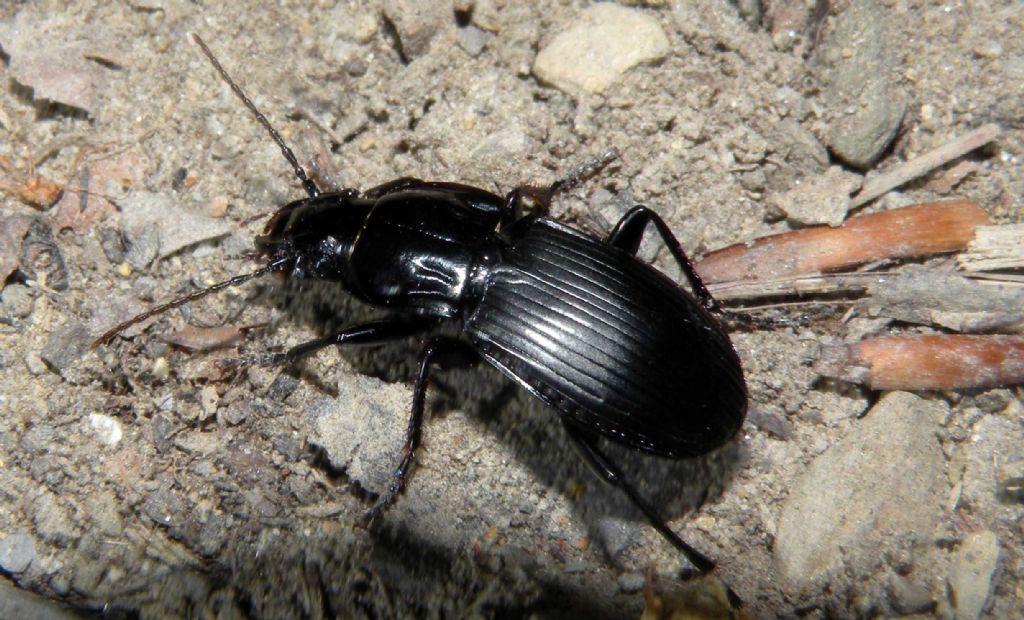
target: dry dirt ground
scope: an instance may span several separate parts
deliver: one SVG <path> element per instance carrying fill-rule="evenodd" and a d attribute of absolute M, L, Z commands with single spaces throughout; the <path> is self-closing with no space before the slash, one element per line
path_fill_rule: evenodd
<path fill-rule="evenodd" d="M 665 36 L 643 35 L 655 51 L 604 88 L 556 86 L 539 78 L 538 53 L 576 25 L 588 26 L 587 2 L 372 2 L 202 3 L 168 0 L 54 2 L 0 3 L 0 109 L 5 289 L 0 312 L 0 565 L 4 614 L 21 604 L 33 614 L 127 617 L 639 617 L 646 582 L 667 607 L 692 608 L 678 592 L 695 588 L 713 601 L 723 581 L 739 594 L 750 617 L 841 617 L 885 615 L 1023 617 L 1022 503 L 996 492 L 999 468 L 1024 461 L 1022 393 L 1013 389 L 887 396 L 819 380 L 811 368 L 819 347 L 867 332 L 905 329 L 883 318 L 840 320 L 850 300 L 829 300 L 807 325 L 734 333 L 749 385 L 752 415 L 734 443 L 706 459 L 676 464 L 624 453 L 624 467 L 685 538 L 720 562 L 713 578 L 692 586 L 675 579 L 684 560 L 582 465 L 552 414 L 488 369 L 452 372 L 433 391 L 420 469 L 394 509 L 370 532 L 354 527 L 394 467 L 409 404 L 416 343 L 346 354 L 330 349 L 292 369 L 225 370 L 219 360 L 286 348 L 367 314 L 336 291 L 266 281 L 230 290 L 174 311 L 93 351 L 87 344 L 107 327 L 156 303 L 254 268 L 246 256 L 268 213 L 303 194 L 280 153 L 202 57 L 188 33 L 198 32 L 320 179 L 364 189 L 400 176 L 455 180 L 503 192 L 520 183 L 549 183 L 580 163 L 615 147 L 621 156 L 600 174 L 556 201 L 554 216 L 588 230 L 605 231 L 632 204 L 645 203 L 660 213 L 692 254 L 797 226 L 767 200 L 837 165 L 854 174 L 894 165 L 988 122 L 1003 127 L 997 142 L 967 157 L 972 173 L 943 189 L 918 179 L 865 210 L 953 196 L 976 200 L 999 224 L 1022 221 L 1023 158 L 1024 4 L 1015 1 L 739 2 L 623 2 Z M 837 156 L 845 119 L 879 103 L 880 155 L 857 165 Z M 844 447 L 856 455 L 875 495 L 814 503 L 865 483 L 842 477 L 806 482 L 816 464 Z M 184 350 L 185 325 L 244 327 L 239 339 L 208 353 Z M 19 194 L 36 175 L 65 190 L 57 205 L 32 206 Z M 863 101 L 835 102 L 844 59 L 856 59 L 853 79 L 867 77 Z M 640 254 L 672 273 L 669 258 L 651 241 Z M 892 439 L 886 452 L 863 452 L 875 438 Z M 37 202 L 57 191 L 35 186 Z"/>

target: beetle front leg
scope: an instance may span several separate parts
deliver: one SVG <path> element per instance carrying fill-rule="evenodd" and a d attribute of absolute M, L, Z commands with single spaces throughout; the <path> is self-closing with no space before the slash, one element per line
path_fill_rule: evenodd
<path fill-rule="evenodd" d="M 328 336 L 299 344 L 285 352 L 272 353 L 242 357 L 224 361 L 223 365 L 228 367 L 267 366 L 289 365 L 321 349 L 334 345 L 367 345 L 378 344 L 411 336 L 425 331 L 433 326 L 436 322 L 425 320 L 385 320 L 368 323 L 349 328 Z"/>
<path fill-rule="evenodd" d="M 394 473 L 392 482 L 387 490 L 364 516 L 361 523 L 365 527 L 370 527 L 393 504 L 405 487 L 414 468 L 416 459 L 415 452 L 421 441 L 425 404 L 425 399 L 429 378 L 429 369 L 431 365 L 444 369 L 468 366 L 480 359 L 478 353 L 467 343 L 448 337 L 435 337 L 426 342 L 424 346 L 413 394 L 413 399 L 410 417 L 402 450 L 402 458 Z"/>
<path fill-rule="evenodd" d="M 531 185 L 521 185 L 515 188 L 506 195 L 502 224 L 507 225 L 519 220 L 523 214 L 523 204 L 526 199 L 531 199 L 537 206 L 531 210 L 534 215 L 545 216 L 549 213 L 552 200 L 557 195 L 572 189 L 619 157 L 619 151 L 613 147 L 599 156 L 588 159 L 573 168 L 561 178 L 546 187 Z"/>

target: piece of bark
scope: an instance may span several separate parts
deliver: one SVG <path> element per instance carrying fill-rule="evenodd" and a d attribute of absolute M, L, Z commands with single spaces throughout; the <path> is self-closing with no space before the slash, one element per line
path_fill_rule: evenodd
<path fill-rule="evenodd" d="M 962 250 L 974 238 L 976 228 L 989 223 L 988 216 L 978 204 L 967 200 L 955 200 L 944 202 L 922 204 L 851 218 L 838 228 L 822 227 L 808 228 L 761 238 L 749 244 L 739 244 L 709 253 L 695 267 L 706 283 L 755 280 L 770 280 L 796 275 L 829 272 L 877 260 L 918 256 Z"/>
<path fill-rule="evenodd" d="M 948 390 L 1018 385 L 1024 383 L 1024 338 L 1011 336 L 987 335 L 915 335 L 911 336 L 887 336 L 869 339 L 849 346 L 823 347 L 814 369 L 821 375 L 860 384 L 879 390 Z"/>

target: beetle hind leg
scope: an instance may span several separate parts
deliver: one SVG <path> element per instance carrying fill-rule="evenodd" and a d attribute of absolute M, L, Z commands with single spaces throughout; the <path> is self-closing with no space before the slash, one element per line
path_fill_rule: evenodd
<path fill-rule="evenodd" d="M 640 496 L 634 487 L 626 481 L 617 465 L 598 448 L 596 435 L 569 424 L 564 424 L 568 434 L 590 467 L 607 482 L 622 490 L 636 507 L 640 510 L 655 529 L 671 544 L 683 553 L 693 566 L 696 573 L 703 575 L 712 571 L 715 567 L 714 561 L 695 549 L 675 533 L 644 498 Z M 735 608 L 743 607 L 743 601 L 728 585 L 723 582 L 730 604 Z M 691 577 L 694 571 L 685 570 L 681 573 L 683 578 Z"/>
<path fill-rule="evenodd" d="M 664 243 L 689 281 L 695 295 L 707 311 L 719 314 L 723 311 L 707 289 L 692 262 L 684 252 L 678 240 L 661 217 L 646 206 L 640 205 L 634 207 L 622 217 L 608 238 L 608 243 L 631 254 L 636 255 L 648 224 L 654 224 Z"/>
<path fill-rule="evenodd" d="M 429 370 L 432 365 L 444 369 L 469 366 L 480 358 L 477 352 L 467 343 L 448 337 L 434 337 L 425 343 L 414 388 L 412 406 L 402 451 L 402 458 L 393 475 L 393 479 L 385 493 L 381 495 L 377 502 L 364 516 L 361 523 L 365 527 L 369 527 L 378 520 L 397 499 L 406 486 L 416 463 L 415 453 L 421 442 L 426 392 L 429 380 Z"/>
<path fill-rule="evenodd" d="M 665 539 L 682 552 L 698 572 L 703 574 L 713 570 L 715 565 L 713 561 L 690 545 L 671 529 L 646 500 L 626 481 L 617 465 L 599 449 L 594 435 L 566 423 L 565 427 L 569 435 L 590 467 L 607 482 L 620 489 L 628 496 L 630 500 L 644 515 L 651 524 Z"/>

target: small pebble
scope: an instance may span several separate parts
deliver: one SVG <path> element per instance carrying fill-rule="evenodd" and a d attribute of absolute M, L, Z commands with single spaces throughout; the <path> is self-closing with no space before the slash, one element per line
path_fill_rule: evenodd
<path fill-rule="evenodd" d="M 972 50 L 975 55 L 981 58 L 986 58 L 990 59 L 999 57 L 1003 52 L 1003 47 L 997 40 L 988 39 L 976 45 Z"/>
<path fill-rule="evenodd" d="M 639 573 L 624 573 L 618 577 L 617 581 L 620 589 L 624 593 L 631 594 L 639 592 L 645 587 L 645 576 Z"/>
<path fill-rule="evenodd" d="M 405 58 L 409 59 L 425 55 L 429 50 L 431 42 L 436 35 L 444 30 L 444 24 L 449 20 L 451 9 L 444 3 L 438 3 L 431 0 L 394 0 L 383 4 L 384 15 L 391 24 L 399 40 L 401 52 Z"/>
<path fill-rule="evenodd" d="M 783 575 L 797 583 L 810 583 L 823 578 L 838 569 L 856 576 L 876 569 L 878 548 L 885 547 L 895 550 L 904 547 L 916 537 L 925 538 L 939 520 L 946 489 L 943 451 L 935 436 L 948 410 L 948 405 L 903 392 L 889 392 L 838 442 L 824 442 L 821 454 L 812 461 L 784 501 L 778 523 L 774 552 Z M 877 454 L 900 454 L 900 460 L 876 458 Z"/>
<path fill-rule="evenodd" d="M 21 284 L 10 284 L 4 288 L 0 297 L 0 301 L 9 315 L 18 318 L 23 318 L 27 316 L 31 313 L 33 305 L 34 297 L 30 288 Z"/>
<path fill-rule="evenodd" d="M 566 92 L 575 93 L 580 91 L 599 93 L 605 90 L 626 71 L 639 64 L 659 60 L 668 54 L 670 47 L 668 40 L 657 20 L 643 12 L 610 3 L 598 3 L 582 11 L 575 25 L 555 37 L 537 56 L 532 69 L 540 80 Z"/>
<path fill-rule="evenodd" d="M 1011 462 L 1001 465 L 996 474 L 998 493 L 1003 500 L 1015 502 L 1024 503 L 1024 459 Z"/>
<path fill-rule="evenodd" d="M 890 599 L 893 607 L 897 612 L 904 615 L 926 613 L 932 611 L 936 606 L 936 601 L 927 587 L 900 576 L 895 576 L 891 582 L 889 590 Z"/>
<path fill-rule="evenodd" d="M 639 527 L 635 522 L 613 517 L 603 517 L 598 522 L 596 538 L 607 556 L 614 559 L 635 542 L 639 532 Z"/>
<path fill-rule="evenodd" d="M 470 24 L 457 30 L 457 40 L 460 46 L 471 56 L 476 57 L 481 53 L 492 35 L 472 24 Z"/>
<path fill-rule="evenodd" d="M 109 447 L 113 447 L 117 445 L 123 436 L 122 426 L 117 419 L 103 414 L 93 413 L 88 416 L 89 425 L 101 443 Z"/>
<path fill-rule="evenodd" d="M 955 551 L 947 580 L 952 593 L 956 620 L 972 620 L 981 616 L 986 607 L 993 588 L 992 579 L 998 565 L 1000 554 L 1000 545 L 997 535 L 987 529 L 969 534 Z"/>
<path fill-rule="evenodd" d="M 40 357 L 57 372 L 66 378 L 68 373 L 73 370 L 81 356 L 88 350 L 91 339 L 91 335 L 88 329 L 83 323 L 73 320 L 56 330 L 47 340 L 40 352 Z"/>
<path fill-rule="evenodd" d="M 212 198 L 206 206 L 206 212 L 210 217 L 217 218 L 222 218 L 226 215 L 229 205 L 229 200 L 227 196 L 223 195 L 219 195 Z"/>
<path fill-rule="evenodd" d="M 204 418 L 214 415 L 217 411 L 217 407 L 220 398 L 215 387 L 207 385 L 202 388 L 200 395 L 200 404 L 204 414 Z"/>
<path fill-rule="evenodd" d="M 25 363 L 30 373 L 37 376 L 42 374 L 47 371 L 47 367 L 38 353 L 34 351 L 29 351 L 24 358 Z"/>
<path fill-rule="evenodd" d="M 882 155 L 899 130 L 907 105 L 906 98 L 895 81 L 890 77 L 894 54 L 887 45 L 889 12 L 893 10 L 875 0 L 863 0 L 846 5 L 830 22 L 835 26 L 820 44 L 821 72 L 831 125 L 826 137 L 827 144 L 838 157 L 856 168 L 868 168 Z"/>
<path fill-rule="evenodd" d="M 32 537 L 25 533 L 15 533 L 0 538 L 0 568 L 9 573 L 19 573 L 25 571 L 36 557 L 35 543 Z"/>
<path fill-rule="evenodd" d="M 244 400 L 237 400 L 231 403 L 226 407 L 218 411 L 219 420 L 226 424 L 233 426 L 240 424 L 249 417 L 252 412 L 252 405 L 250 401 Z"/>
<path fill-rule="evenodd" d="M 158 379 L 167 379 L 170 374 L 170 369 L 168 361 L 165 357 L 160 357 L 155 360 L 152 370 L 152 372 Z"/>
<path fill-rule="evenodd" d="M 377 16 L 373 13 L 364 13 L 357 17 L 354 24 L 354 35 L 357 42 L 361 44 L 365 44 L 371 41 L 376 35 L 379 29 Z"/>

